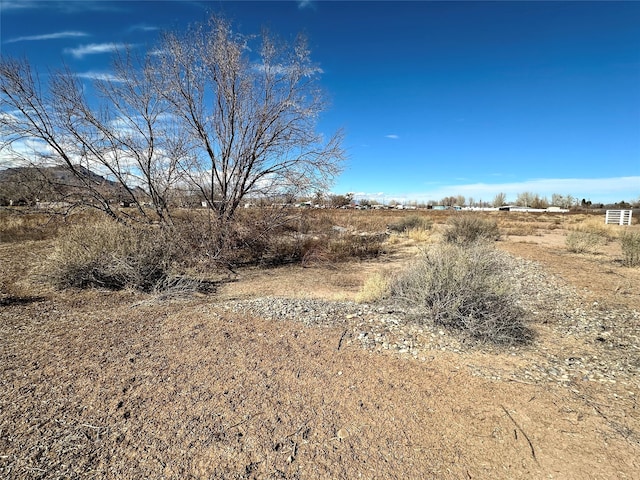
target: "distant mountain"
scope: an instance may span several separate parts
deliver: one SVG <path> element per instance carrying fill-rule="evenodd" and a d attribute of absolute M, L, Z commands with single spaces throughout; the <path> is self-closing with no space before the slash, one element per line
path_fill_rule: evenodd
<path fill-rule="evenodd" d="M 15 205 L 23 204 L 31 205 L 38 201 L 66 201 L 77 202 L 91 196 L 88 186 L 103 197 L 115 202 L 126 200 L 129 195 L 121 185 L 102 176 L 80 165 L 74 166 L 75 172 L 64 166 L 42 167 L 16 167 L 0 170 L 0 204 L 7 205 L 11 203 Z M 136 196 L 144 196 L 144 190 L 135 187 L 134 191 Z"/>

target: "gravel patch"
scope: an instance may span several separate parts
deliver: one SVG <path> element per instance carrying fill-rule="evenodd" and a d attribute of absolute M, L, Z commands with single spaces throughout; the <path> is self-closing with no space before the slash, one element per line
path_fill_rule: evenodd
<path fill-rule="evenodd" d="M 469 365 L 473 374 L 496 380 L 507 378 L 528 383 L 552 381 L 567 384 L 577 379 L 596 382 L 631 384 L 637 385 L 640 377 L 640 312 L 597 303 L 586 304 L 578 291 L 542 268 L 538 263 L 508 255 L 510 281 L 521 293 L 519 301 L 533 327 L 550 328 L 553 336 L 580 339 L 580 347 L 572 351 L 547 345 L 542 340 L 534 340 L 532 345 L 515 347 L 499 347 L 471 342 L 436 325 L 419 310 L 388 301 L 380 304 L 361 304 L 353 302 L 334 302 L 315 299 L 268 297 L 222 303 L 223 308 L 279 321 L 297 321 L 309 326 L 327 326 L 343 328 L 345 332 L 336 348 L 357 344 L 371 350 L 388 351 L 415 358 L 425 360 L 436 351 L 460 353 L 479 351 L 491 354 L 522 355 L 524 351 L 535 359 L 527 368 L 503 373 L 484 366 Z"/>

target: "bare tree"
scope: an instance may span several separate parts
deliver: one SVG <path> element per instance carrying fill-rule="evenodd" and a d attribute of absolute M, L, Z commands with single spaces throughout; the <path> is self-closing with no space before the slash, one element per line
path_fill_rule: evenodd
<path fill-rule="evenodd" d="M 88 100 L 85 87 L 79 78 L 67 69 L 50 74 L 47 86 L 42 84 L 27 62 L 3 57 L 0 61 L 0 127 L 2 156 L 12 163 L 50 164 L 63 165 L 74 175 L 86 196 L 84 201 L 117 219 L 124 214 L 112 205 L 104 190 L 87 171 L 96 172 L 117 185 L 121 196 L 138 208 L 140 218 L 157 219 L 171 225 L 171 194 L 177 189 L 197 191 L 216 214 L 218 231 L 223 231 L 245 196 L 273 195 L 324 189 L 339 171 L 343 156 L 340 132 L 325 140 L 316 130 L 316 120 L 326 105 L 317 83 L 320 69 L 312 63 L 304 38 L 300 37 L 292 44 L 280 43 L 265 32 L 259 37 L 239 35 L 224 18 L 213 17 L 210 22 L 193 28 L 185 35 L 166 33 L 158 49 L 144 57 L 137 57 L 130 52 L 115 56 L 113 76 L 93 82 L 99 106 Z M 152 205 L 155 216 L 151 217 L 144 207 L 141 190 Z M 25 143 L 35 143 L 38 148 L 24 149 Z"/>
<path fill-rule="evenodd" d="M 442 205 L 451 207 L 452 206 L 456 205 L 457 199 L 455 196 L 447 196 L 443 198 L 442 198 L 440 202 Z"/>
<path fill-rule="evenodd" d="M 299 194 L 324 189 L 338 172 L 343 155 L 340 132 L 325 141 L 316 131 L 316 119 L 326 105 L 316 82 L 320 70 L 311 62 L 305 39 L 299 36 L 293 45 L 279 43 L 266 32 L 262 32 L 257 49 L 252 43 L 255 38 L 237 34 L 226 20 L 214 16 L 208 24 L 198 26 L 183 36 L 168 33 L 162 42 L 159 66 L 166 82 L 165 96 L 176 119 L 188 133 L 191 144 L 189 161 L 180 164 L 184 174 L 197 187 L 223 223 L 230 220 L 245 195 L 271 195 L 294 191 Z"/>
<path fill-rule="evenodd" d="M 122 218 L 123 213 L 113 205 L 115 199 L 136 205 L 141 218 L 151 219 L 142 204 L 146 193 L 161 221 L 169 223 L 166 197 L 167 187 L 175 170 L 175 152 L 165 146 L 173 147 L 169 130 L 164 128 L 160 121 L 161 112 L 149 81 L 150 69 L 136 70 L 130 59 L 116 58 L 115 64 L 117 77 L 113 80 L 95 81 L 99 106 L 91 106 L 80 79 L 67 69 L 50 73 L 48 85 L 44 87 L 26 60 L 16 60 L 3 57 L 0 63 L 0 127 L 2 156 L 14 165 L 27 165 L 36 167 L 61 166 L 73 177 L 58 178 L 72 187 L 74 201 L 97 208 L 114 218 Z M 36 144 L 25 150 L 24 144 Z M 156 165 L 164 166 L 159 172 Z"/>
<path fill-rule="evenodd" d="M 546 197 L 541 197 L 537 194 L 536 193 L 530 205 L 532 208 L 541 209 L 545 209 L 549 207 L 549 203 Z"/>
<path fill-rule="evenodd" d="M 516 201 L 516 205 L 522 206 L 525 207 L 531 207 L 533 202 L 535 198 L 535 194 L 531 192 L 522 192 L 517 195 Z"/>
<path fill-rule="evenodd" d="M 494 198 L 492 203 L 493 207 L 498 208 L 502 206 L 506 205 L 506 194 L 501 192 L 501 193 L 496 194 Z"/>
<path fill-rule="evenodd" d="M 556 206 L 563 208 L 571 208 L 577 200 L 572 195 L 568 195 L 564 196 L 560 194 L 554 193 L 551 197 L 551 205 Z"/>

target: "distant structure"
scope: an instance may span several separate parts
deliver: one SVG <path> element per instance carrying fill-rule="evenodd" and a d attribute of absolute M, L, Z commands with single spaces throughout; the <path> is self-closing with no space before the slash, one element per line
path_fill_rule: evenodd
<path fill-rule="evenodd" d="M 568 213 L 570 209 L 564 209 L 559 207 L 553 206 L 545 208 L 536 208 L 514 205 L 506 205 L 500 207 L 494 210 L 514 212 L 523 212 L 544 213 L 542 212 L 551 213 Z"/>
<path fill-rule="evenodd" d="M 605 218 L 605 224 L 626 225 L 631 225 L 632 214 L 632 210 L 607 210 Z"/>

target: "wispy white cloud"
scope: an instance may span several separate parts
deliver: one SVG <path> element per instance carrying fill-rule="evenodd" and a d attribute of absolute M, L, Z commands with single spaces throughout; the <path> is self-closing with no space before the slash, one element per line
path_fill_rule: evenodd
<path fill-rule="evenodd" d="M 75 75 L 79 78 L 94 80 L 98 80 L 105 81 L 114 82 L 118 83 L 123 81 L 121 78 L 107 72 L 89 71 L 85 72 L 77 73 Z"/>
<path fill-rule="evenodd" d="M 109 53 L 119 49 L 135 47 L 135 44 L 113 43 L 102 43 L 100 44 L 94 44 L 82 45 L 78 47 L 65 49 L 64 52 L 70 54 L 76 58 L 82 58 L 87 55 Z"/>
<path fill-rule="evenodd" d="M 89 34 L 84 32 L 76 31 L 64 31 L 62 32 L 58 32 L 46 34 L 27 36 L 16 37 L 5 41 L 5 43 L 13 43 L 25 41 L 40 41 L 67 38 L 87 37 Z"/>
<path fill-rule="evenodd" d="M 24 10 L 36 7 L 36 2 L 32 0 L 3 0 L 0 4 L 0 11 L 20 10 Z"/>
<path fill-rule="evenodd" d="M 1 149 L 0 150 L 0 169 L 25 166 L 29 166 L 36 162 L 45 166 L 53 165 L 53 151 L 44 141 L 33 138 L 22 138 Z"/>
<path fill-rule="evenodd" d="M 141 31 L 146 32 L 159 30 L 159 27 L 149 25 L 145 24 L 138 24 L 130 27 L 129 30 L 130 32 L 137 31 Z"/>
<path fill-rule="evenodd" d="M 386 137 L 384 138 L 393 139 L 395 140 L 400 138 L 399 135 L 393 134 L 389 134 L 384 136 Z"/>
<path fill-rule="evenodd" d="M 2 0 L 0 3 L 0 12 L 4 12 L 33 9 L 41 9 L 45 8 L 58 10 L 67 13 L 73 13 L 81 11 L 124 11 L 126 2 L 108 2 L 101 0 L 86 0 L 80 1 L 58 0 Z"/>
<path fill-rule="evenodd" d="M 308 8 L 315 9 L 315 5 L 313 1 L 311 0 L 299 0 L 298 3 L 298 7 L 299 9 L 303 9 Z"/>

